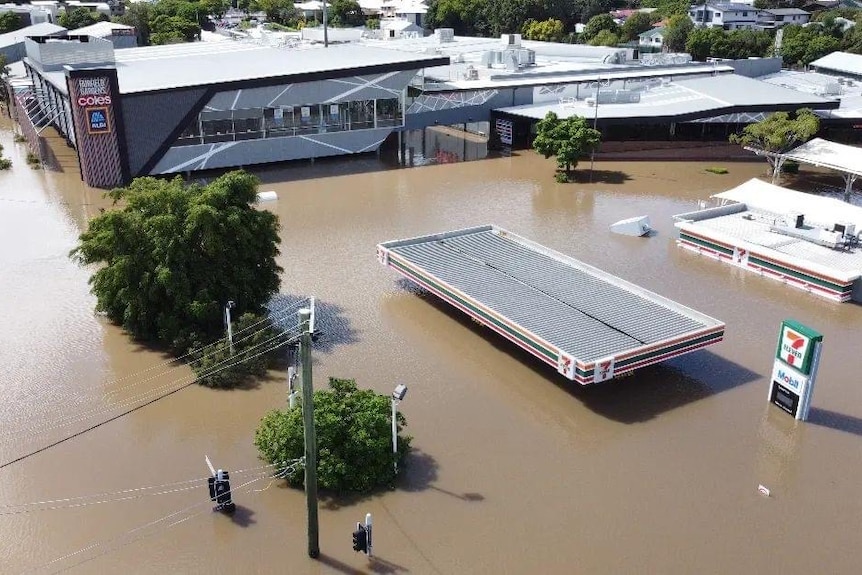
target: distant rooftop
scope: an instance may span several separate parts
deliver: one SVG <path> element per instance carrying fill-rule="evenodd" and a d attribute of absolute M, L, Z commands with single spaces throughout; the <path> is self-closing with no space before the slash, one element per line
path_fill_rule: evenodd
<path fill-rule="evenodd" d="M 114 30 L 134 30 L 134 27 L 123 24 L 107 21 L 100 21 L 88 26 L 83 27 L 75 30 L 70 31 L 70 35 L 76 35 L 102 37 L 110 36 Z"/>
<path fill-rule="evenodd" d="M 862 118 L 862 81 L 856 80 L 843 80 L 839 83 L 839 79 L 834 76 L 813 72 L 791 71 L 784 70 L 780 72 L 759 77 L 758 80 L 798 91 L 803 93 L 812 94 L 827 98 L 840 100 L 840 106 L 836 109 L 815 111 L 820 117 L 841 119 Z"/>
<path fill-rule="evenodd" d="M 66 28 L 50 23 L 41 23 L 29 26 L 10 32 L 4 34 L 0 34 L 0 49 L 17 44 L 23 43 L 24 39 L 29 36 L 42 36 L 51 35 L 66 31 Z"/>
<path fill-rule="evenodd" d="M 862 55 L 853 54 L 846 52 L 834 52 L 809 63 L 811 68 L 820 69 L 856 75 L 862 75 Z"/>
<path fill-rule="evenodd" d="M 771 8 L 769 9 L 763 9 L 760 11 L 769 13 L 775 15 L 810 15 L 810 12 L 805 11 L 798 8 Z"/>
<path fill-rule="evenodd" d="M 666 118 L 694 119 L 736 112 L 752 112 L 768 107 L 773 110 L 777 107 L 795 109 L 799 107 L 830 108 L 839 106 L 837 101 L 777 86 L 735 74 L 719 74 L 721 75 L 686 79 L 676 79 L 668 84 L 655 77 L 643 84 L 635 84 L 632 89 L 639 92 L 639 101 L 632 103 L 601 103 L 597 106 L 590 106 L 585 98 L 592 95 L 593 91 L 586 87 L 579 100 L 564 102 L 551 102 L 498 109 L 498 111 L 534 119 L 543 118 L 550 110 L 563 118 L 575 115 L 591 118 L 595 116 L 604 119 Z M 666 70 L 665 75 L 673 75 L 673 70 Z"/>

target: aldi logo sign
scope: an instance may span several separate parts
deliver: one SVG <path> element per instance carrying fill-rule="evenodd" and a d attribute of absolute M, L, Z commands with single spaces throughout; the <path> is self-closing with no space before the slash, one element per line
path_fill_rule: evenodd
<path fill-rule="evenodd" d="M 108 107 L 94 107 L 86 109 L 86 117 L 88 132 L 91 134 L 110 133 L 110 126 L 108 122 Z"/>
<path fill-rule="evenodd" d="M 785 364 L 806 375 L 810 373 L 812 359 L 816 342 L 822 341 L 822 334 L 792 320 L 785 320 L 781 326 L 776 357 Z"/>

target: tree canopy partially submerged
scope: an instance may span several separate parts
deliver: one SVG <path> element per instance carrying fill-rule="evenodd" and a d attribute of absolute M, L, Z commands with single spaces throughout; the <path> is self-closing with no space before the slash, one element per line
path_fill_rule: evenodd
<path fill-rule="evenodd" d="M 546 116 L 537 123 L 537 134 L 533 142 L 533 148 L 546 158 L 556 156 L 558 170 L 563 171 L 567 181 L 569 172 L 576 167 L 580 158 L 595 149 L 600 143 L 601 133 L 591 127 L 585 118 L 576 115 L 562 120 L 553 112 L 548 112 Z"/>
<path fill-rule="evenodd" d="M 277 265 L 279 224 L 276 214 L 253 208 L 258 182 L 255 177 L 241 170 L 223 175 L 206 186 L 185 184 L 180 177 L 169 180 L 148 177 L 135 179 L 128 187 L 115 189 L 107 194 L 123 208 L 109 210 L 92 219 L 71 256 L 81 264 L 100 264 L 90 279 L 98 310 L 139 340 L 170 346 L 175 352 L 184 351 L 194 341 L 209 342 L 221 337 L 223 328 L 223 307 L 228 300 L 235 301 L 237 318 L 245 312 L 262 313 L 265 304 L 279 288 L 281 268 Z"/>
<path fill-rule="evenodd" d="M 393 484 L 395 477 L 394 465 L 396 457 L 401 469 L 410 446 L 411 437 L 399 435 L 397 439 L 398 453 L 393 455 L 391 433 L 391 397 L 371 391 L 358 389 L 355 380 L 329 378 L 330 389 L 314 391 L 314 417 L 318 446 L 318 486 L 336 493 L 365 492 Z M 255 443 L 263 459 L 270 463 L 279 464 L 301 458 L 304 453 L 302 405 L 297 405 L 291 410 L 274 410 L 264 417 L 255 434 Z M 304 468 L 298 466 L 288 470 L 286 478 L 290 485 L 302 486 L 304 482 Z M 398 411 L 397 416 L 397 431 L 406 426 L 406 418 Z"/>
<path fill-rule="evenodd" d="M 779 177 L 782 155 L 812 138 L 819 130 L 819 119 L 812 110 L 806 108 L 797 110 L 793 118 L 786 112 L 776 112 L 769 115 L 761 121 L 748 125 L 739 133 L 730 135 L 729 141 L 739 145 L 766 158 L 770 166 L 774 181 Z"/>

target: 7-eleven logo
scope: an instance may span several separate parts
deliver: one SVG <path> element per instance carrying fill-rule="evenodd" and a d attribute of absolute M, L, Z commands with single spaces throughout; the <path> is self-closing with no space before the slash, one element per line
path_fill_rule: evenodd
<path fill-rule="evenodd" d="M 791 366 L 801 367 L 807 352 L 810 341 L 808 337 L 802 335 L 787 327 L 784 327 L 781 342 L 781 359 Z"/>

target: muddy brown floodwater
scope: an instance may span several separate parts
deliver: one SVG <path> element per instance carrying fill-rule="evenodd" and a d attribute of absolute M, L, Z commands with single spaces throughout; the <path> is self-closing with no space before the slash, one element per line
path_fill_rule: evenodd
<path fill-rule="evenodd" d="M 397 490 L 356 501 L 325 501 L 321 508 L 321 560 L 306 557 L 304 495 L 263 478 L 236 495 L 239 510 L 233 520 L 209 510 L 204 484 L 177 484 L 208 475 L 203 456 L 232 471 L 258 467 L 252 432 L 263 413 L 285 404 L 284 374 L 277 373 L 254 389 L 222 392 L 192 387 L 0 471 L 0 573 L 36 572 L 107 573 L 664 573 L 857 573 L 862 560 L 859 538 L 862 410 L 858 345 L 862 306 L 832 303 L 675 247 L 671 215 L 696 208 L 696 201 L 764 172 L 763 163 L 728 163 L 729 175 L 709 175 L 699 163 L 599 163 L 597 184 L 555 184 L 550 161 L 523 151 L 506 158 L 399 170 L 379 170 L 375 159 L 298 165 L 262 172 L 262 190 L 278 191 L 279 201 L 264 205 L 282 218 L 283 295 L 317 295 L 324 334 L 315 351 L 315 385 L 323 386 L 328 376 L 350 377 L 385 394 L 400 382 L 411 389 L 401 406 L 416 448 Z M 87 273 L 66 258 L 87 219 L 107 204 L 98 192 L 82 186 L 69 153 L 64 173 L 32 170 L 24 163 L 24 150 L 4 127 L 0 141 L 15 162 L 12 172 L 0 173 L 0 374 L 0 461 L 8 461 L 123 410 L 117 407 L 189 375 L 182 367 L 162 374 L 165 357 L 137 346 L 94 314 Z M 492 222 L 727 322 L 727 341 L 610 383 L 582 390 L 475 324 L 409 288 L 375 260 L 375 243 L 386 240 Z M 810 423 L 797 424 L 766 404 L 767 387 L 780 320 L 793 317 L 825 333 L 825 349 Z M 617 219 L 648 213 L 659 234 L 649 239 L 610 235 L 608 225 Z M 374 515 L 376 560 L 352 551 L 350 532 L 367 511 Z M 247 470 L 234 476 L 234 487 L 261 475 Z M 772 490 L 768 498 L 757 493 L 759 483 Z M 21 509 L 10 504 L 53 501 Z M 103 493 L 101 498 L 55 501 Z M 157 490 L 117 492 L 170 484 Z"/>

